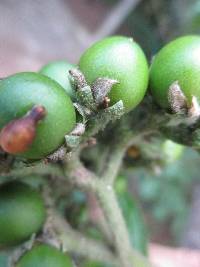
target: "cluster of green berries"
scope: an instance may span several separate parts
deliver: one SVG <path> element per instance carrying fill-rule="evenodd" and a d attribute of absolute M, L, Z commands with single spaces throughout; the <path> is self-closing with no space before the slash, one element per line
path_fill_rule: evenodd
<path fill-rule="evenodd" d="M 52 153 L 61 146 L 64 141 L 64 136 L 72 131 L 75 126 L 76 120 L 76 114 L 73 102 L 76 102 L 76 90 L 69 73 L 69 69 L 78 68 L 83 73 L 88 84 L 92 84 L 97 78 L 109 78 L 117 81 L 108 94 L 109 102 L 110 106 L 122 99 L 126 113 L 136 107 L 143 99 L 147 90 L 148 85 L 155 100 L 162 108 L 170 109 L 168 93 L 170 87 L 174 82 L 178 82 L 187 100 L 187 106 L 191 105 L 193 95 L 199 100 L 200 94 L 200 78 L 199 74 L 200 66 L 200 37 L 196 36 L 188 36 L 179 38 L 164 47 L 154 58 L 149 70 L 147 60 L 140 46 L 130 38 L 118 36 L 114 36 L 102 40 L 96 43 L 84 52 L 80 59 L 78 66 L 72 65 L 64 61 L 53 62 L 43 67 L 38 73 L 28 72 L 18 73 L 10 76 L 0 81 L 0 147 L 5 151 L 11 154 L 19 155 L 27 159 L 40 159 Z"/>
<path fill-rule="evenodd" d="M 83 74 L 88 84 L 91 85 L 98 78 L 109 78 L 117 81 L 108 94 L 110 106 L 122 100 L 126 112 L 132 111 L 142 100 L 147 92 L 148 85 L 153 97 L 160 107 L 170 111 L 169 88 L 174 82 L 178 83 L 186 100 L 187 107 L 191 107 L 193 96 L 200 102 L 200 36 L 188 36 L 179 38 L 166 45 L 154 58 L 149 70 L 147 60 L 140 46 L 130 38 L 119 36 L 106 38 L 96 43 L 86 50 L 81 57 L 78 66 L 72 65 L 64 61 L 53 62 L 43 67 L 38 73 L 30 72 L 18 73 L 0 80 L 0 150 L 28 159 L 41 159 L 56 151 L 64 142 L 64 137 L 72 131 L 76 123 L 76 113 L 73 102 L 77 101 L 76 97 L 77 89 L 68 71 L 72 69 L 79 69 Z M 0 247 L 7 247 L 15 245 L 29 239 L 33 233 L 37 233 L 41 230 L 46 218 L 45 206 L 41 197 L 35 190 L 20 182 L 12 182 L 0 185 Z M 37 244 L 20 258 L 17 267 L 63 267 L 72 266 L 71 260 L 67 256 L 51 246 L 43 244 Z"/>
<path fill-rule="evenodd" d="M 0 185 L 0 249 L 3 249 L 13 247 L 31 238 L 32 234 L 38 234 L 41 230 L 46 219 L 46 208 L 43 199 L 38 192 L 27 184 L 20 182 L 14 181 Z M 15 265 L 17 267 L 74 267 L 69 256 L 63 253 L 56 248 L 49 245 L 48 244 L 36 243 L 31 250 L 24 254 Z"/>

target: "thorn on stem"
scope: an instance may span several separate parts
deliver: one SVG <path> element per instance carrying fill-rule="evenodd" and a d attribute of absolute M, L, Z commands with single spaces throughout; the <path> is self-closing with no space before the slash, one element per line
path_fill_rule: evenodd
<path fill-rule="evenodd" d="M 73 69 L 69 70 L 69 74 L 71 75 L 75 82 L 75 86 L 76 86 L 78 90 L 80 90 L 86 86 L 87 86 L 87 83 L 85 78 L 81 71 L 75 68 L 76 69 Z"/>
<path fill-rule="evenodd" d="M 173 113 L 186 113 L 187 107 L 187 100 L 184 94 L 181 89 L 180 85 L 179 85 L 178 81 L 176 81 L 169 87 L 168 98 L 168 99 L 171 109 Z"/>
<path fill-rule="evenodd" d="M 76 102 L 74 103 L 73 104 L 78 113 L 82 116 L 83 120 L 84 123 L 87 119 L 87 116 L 90 116 L 91 115 L 91 111 L 86 107 Z"/>
<path fill-rule="evenodd" d="M 85 130 L 85 124 L 81 123 L 77 123 L 75 127 L 71 133 L 71 135 L 80 136 L 84 134 Z"/>
<path fill-rule="evenodd" d="M 97 78 L 93 84 L 92 84 L 91 88 L 93 95 L 94 98 L 97 105 L 101 107 L 106 108 L 109 106 L 110 100 L 107 96 L 113 86 L 114 85 L 118 83 L 118 81 L 116 80 L 111 79 L 107 78 Z"/>
<path fill-rule="evenodd" d="M 45 159 L 45 163 L 47 163 L 51 162 L 55 163 L 59 161 L 62 161 L 65 157 L 67 152 L 67 148 L 65 146 L 61 146 L 60 148 L 53 153 L 46 157 Z"/>
<path fill-rule="evenodd" d="M 191 118 L 196 118 L 196 119 L 200 118 L 200 106 L 198 102 L 196 97 L 194 96 L 193 95 L 191 105 L 189 109 L 188 110 L 188 116 Z"/>

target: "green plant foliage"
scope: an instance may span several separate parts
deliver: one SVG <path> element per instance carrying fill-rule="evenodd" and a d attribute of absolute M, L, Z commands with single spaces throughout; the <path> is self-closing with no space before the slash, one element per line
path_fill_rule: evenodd
<path fill-rule="evenodd" d="M 93 261 L 88 261 L 84 263 L 83 267 L 111 267 L 113 266 L 103 263 L 101 263 Z"/>
<path fill-rule="evenodd" d="M 0 253 L 0 267 L 9 267 L 8 264 L 8 256 L 4 253 Z"/>
<path fill-rule="evenodd" d="M 60 205 L 61 203 L 62 207 L 60 206 L 61 209 L 63 209 L 63 212 L 67 218 L 68 221 L 75 227 L 79 227 L 81 228 L 85 226 L 88 221 L 88 213 L 87 208 L 86 197 L 85 193 L 82 192 L 78 190 L 74 190 L 73 192 L 69 193 L 68 198 L 66 199 L 61 200 Z"/>
<path fill-rule="evenodd" d="M 163 144 L 162 146 L 163 150 L 163 157 L 165 162 L 168 163 L 172 163 L 181 157 L 184 151 L 184 146 L 176 143 L 170 140 L 166 140 Z"/>
<path fill-rule="evenodd" d="M 69 193 L 68 198 L 64 199 L 61 199 L 59 203 L 59 208 L 60 210 L 66 217 L 69 223 L 74 227 L 80 230 L 85 232 L 88 236 L 97 240 L 102 240 L 104 239 L 102 234 L 96 226 L 92 224 L 91 223 L 88 210 L 87 204 L 87 197 L 85 193 L 79 190 L 73 190 L 75 191 Z"/>
<path fill-rule="evenodd" d="M 189 36 L 176 39 L 163 47 L 152 60 L 149 71 L 146 55 L 136 40 L 140 41 L 150 58 L 159 47 L 175 34 L 170 28 L 175 20 L 173 10 L 181 0 L 158 1 L 150 0 L 137 3 L 126 22 L 130 31 L 134 30 L 133 38 L 119 35 L 108 37 L 98 41 L 82 53 L 77 68 L 65 61 L 50 62 L 37 73 L 31 72 L 17 73 L 0 80 L 0 248 L 6 251 L 0 253 L 0 267 L 8 267 L 8 257 L 16 262 L 15 267 L 106 267 L 117 266 L 152 267 L 148 260 L 148 240 L 155 227 L 159 237 L 159 226 L 166 225 L 166 238 L 173 236 L 172 244 L 178 244 L 185 225 L 194 184 L 199 179 L 199 155 L 192 148 L 199 152 L 200 120 L 200 36 Z M 39 117 L 33 112 L 33 123 L 22 124 L 18 131 L 12 125 L 32 114 L 36 105 L 42 113 Z M 6 144 L 14 147 L 17 136 L 27 150 L 6 149 Z M 196 28 L 199 22 L 198 8 L 190 20 L 192 27 Z M 22 133 L 33 129 L 32 142 L 26 142 Z M 171 141 L 171 139 L 192 147 L 188 148 Z M 152 231 L 148 232 L 142 212 Z M 177 24 L 181 27 L 184 21 L 179 18 Z M 166 7 L 169 14 L 163 17 Z M 176 87 L 169 87 L 176 81 Z M 10 132 L 13 138 L 9 143 Z M 156 234 L 151 240 L 158 239 Z M 128 3 L 121 1 L 122 6 Z M 74 96 L 74 86 L 77 92 Z M 37 193 L 42 191 L 42 197 Z M 117 9 L 113 10 L 114 17 Z M 114 4 L 112 0 L 108 2 Z"/>
<path fill-rule="evenodd" d="M 138 168 L 134 175 L 137 177 L 137 182 L 139 186 L 139 194 L 142 201 L 148 208 L 147 212 L 152 214 L 155 219 L 156 223 L 162 223 L 170 220 L 171 233 L 174 237 L 175 242 L 178 242 L 180 238 L 185 225 L 186 220 L 182 218 L 187 218 L 189 207 L 189 200 L 193 182 L 197 181 L 199 178 L 199 155 L 195 152 L 187 148 L 183 154 L 182 157 L 172 163 L 168 164 L 163 168 L 162 168 L 158 174 L 153 173 L 148 169 L 142 168 Z"/>

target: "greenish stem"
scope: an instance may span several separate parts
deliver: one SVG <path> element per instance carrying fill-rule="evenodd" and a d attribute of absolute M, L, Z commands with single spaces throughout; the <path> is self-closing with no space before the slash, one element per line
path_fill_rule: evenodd
<path fill-rule="evenodd" d="M 105 179 L 101 179 L 92 172 L 88 170 L 79 162 L 74 162 L 69 164 L 71 170 L 66 169 L 66 173 L 72 182 L 77 186 L 83 189 L 88 190 L 92 190 L 97 196 L 100 202 L 101 206 L 103 210 L 109 226 L 109 228 L 112 233 L 114 238 L 113 243 L 119 256 L 121 264 L 120 266 L 127 267 L 151 267 L 150 263 L 141 255 L 133 250 L 130 242 L 128 233 L 127 228 L 120 209 L 118 203 L 113 187 L 108 183 L 106 183 Z"/>
<path fill-rule="evenodd" d="M 20 166 L 17 168 L 13 169 L 8 172 L 4 173 L 1 174 L 0 178 L 0 182 L 4 180 L 6 177 L 6 181 L 20 178 L 24 177 L 28 177 L 31 175 L 39 175 L 43 176 L 47 175 L 63 177 L 64 175 L 64 174 L 61 168 L 60 168 L 56 165 L 50 164 L 44 165 L 44 163 L 38 163 L 32 166 L 24 167 L 19 168 L 21 167 Z"/>
<path fill-rule="evenodd" d="M 115 194 L 113 188 L 108 184 L 106 184 L 102 182 L 103 183 L 99 183 L 99 185 L 97 189 L 97 194 L 101 204 L 104 211 L 109 225 L 113 230 L 114 243 L 117 253 L 119 256 L 121 262 L 121 266 L 125 267 L 129 267 L 133 266 L 130 263 L 129 259 L 129 255 L 131 255 L 131 245 L 129 240 L 128 233 L 126 226 L 119 208 L 117 204 L 117 202 Z"/>
<path fill-rule="evenodd" d="M 121 262 L 121 266 L 126 267 L 152 267 L 152 266 L 145 257 L 144 257 L 138 252 L 133 249 L 129 240 L 129 236 L 125 222 L 114 191 L 113 187 L 100 180 L 97 187 L 97 194 L 101 204 L 109 225 L 114 237 L 114 243 L 116 250 Z"/>
<path fill-rule="evenodd" d="M 67 251 L 89 259 L 101 262 L 108 263 L 116 267 L 119 267 L 118 261 L 116 256 L 110 251 L 108 247 L 106 247 L 103 243 L 99 242 L 87 237 L 81 233 L 72 229 L 70 225 L 66 222 L 67 221 L 55 212 L 54 213 L 53 220 L 53 224 L 60 240 L 62 244 L 64 252 L 65 251 Z"/>
<path fill-rule="evenodd" d="M 89 190 L 96 191 L 96 180 L 98 179 L 96 175 L 92 172 L 84 167 L 82 163 L 81 163 L 79 159 L 75 158 L 72 157 L 70 161 L 65 167 L 65 174 L 71 183 L 72 184 L 78 187 L 83 190 Z"/>
<path fill-rule="evenodd" d="M 107 167 L 104 172 L 103 175 L 103 180 L 105 181 L 112 186 L 117 175 L 120 169 L 121 165 L 124 155 L 124 154 L 126 150 L 126 146 L 118 146 L 114 148 L 116 149 L 111 150 L 110 153 L 108 161 Z"/>
<path fill-rule="evenodd" d="M 109 156 L 106 160 L 107 162 L 105 170 L 102 175 L 104 181 L 112 186 L 119 172 L 122 162 L 125 153 L 129 146 L 133 144 L 136 144 L 142 141 L 143 138 L 147 135 L 151 135 L 153 131 L 148 131 L 140 132 L 140 134 L 135 133 L 129 129 L 120 129 L 122 130 L 117 133 L 120 138 L 118 137 L 110 148 L 109 151 Z"/>
<path fill-rule="evenodd" d="M 112 245 L 112 242 L 113 236 L 104 214 L 97 197 L 93 192 L 88 192 L 87 195 L 87 201 L 90 218 L 90 219 L 97 227 L 103 235 L 105 239 L 106 243 Z"/>

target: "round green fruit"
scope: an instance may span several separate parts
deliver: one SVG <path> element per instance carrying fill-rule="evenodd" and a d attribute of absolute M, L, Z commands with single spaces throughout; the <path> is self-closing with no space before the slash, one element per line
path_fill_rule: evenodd
<path fill-rule="evenodd" d="M 189 105 L 191 104 L 192 96 L 196 97 L 199 102 L 200 100 L 200 36 L 185 36 L 176 39 L 168 44 L 162 48 L 154 58 L 150 68 L 150 88 L 153 96 L 157 103 L 162 107 L 167 109 L 170 108 L 168 97 L 168 93 L 170 85 L 177 81 L 186 97 Z"/>
<path fill-rule="evenodd" d="M 67 62 L 68 61 L 53 61 L 55 62 L 50 62 L 50 63 L 46 65 L 41 68 L 40 73 L 41 73 L 49 77 L 57 82 L 64 88 L 67 93 L 71 98 L 71 99 L 75 100 L 75 89 L 74 89 L 72 84 L 70 81 L 70 77 L 69 70 L 76 68 L 76 66 Z"/>
<path fill-rule="evenodd" d="M 25 253 L 19 261 L 16 267 L 73 267 L 72 261 L 71 261 L 70 257 L 65 254 L 61 252 L 55 248 L 48 245 L 42 244 L 43 245 L 38 245 L 34 247 L 29 251 Z"/>
<path fill-rule="evenodd" d="M 179 159 L 180 159 L 183 154 L 184 150 L 184 146 L 180 144 L 174 142 L 168 139 L 164 141 L 162 145 L 162 148 L 164 160 L 167 163 L 172 163 Z"/>
<path fill-rule="evenodd" d="M 10 182 L 0 186 L 0 247 L 5 247 L 17 244 L 31 237 L 32 233 L 37 233 L 41 228 L 44 222 L 46 217 L 45 206 L 43 200 L 38 192 L 33 189 L 27 185 L 20 182 Z"/>
<path fill-rule="evenodd" d="M 112 36 L 104 39 L 96 43 L 86 50 L 85 53 L 81 56 L 79 64 L 80 69 L 83 73 L 88 83 L 90 84 L 100 77 L 109 78 L 117 80 L 119 83 L 113 86 L 109 94 L 109 97 L 111 101 L 111 104 L 114 104 L 120 100 L 122 100 L 125 107 L 126 112 L 130 111 L 140 103 L 144 96 L 147 88 L 148 80 L 148 66 L 146 58 L 142 50 L 139 45 L 130 38 L 119 36 Z"/>
<path fill-rule="evenodd" d="M 0 81 L 0 130 L 11 121 L 22 117 L 36 105 L 42 105 L 46 110 L 46 117 L 40 121 L 37 127 L 36 136 L 33 142 L 26 152 L 20 153 L 21 156 L 28 159 L 40 159 L 55 151 L 64 141 L 64 136 L 74 128 L 76 120 L 75 110 L 72 101 L 59 84 L 47 77 L 41 74 L 29 72 L 24 72 L 13 75 Z"/>

